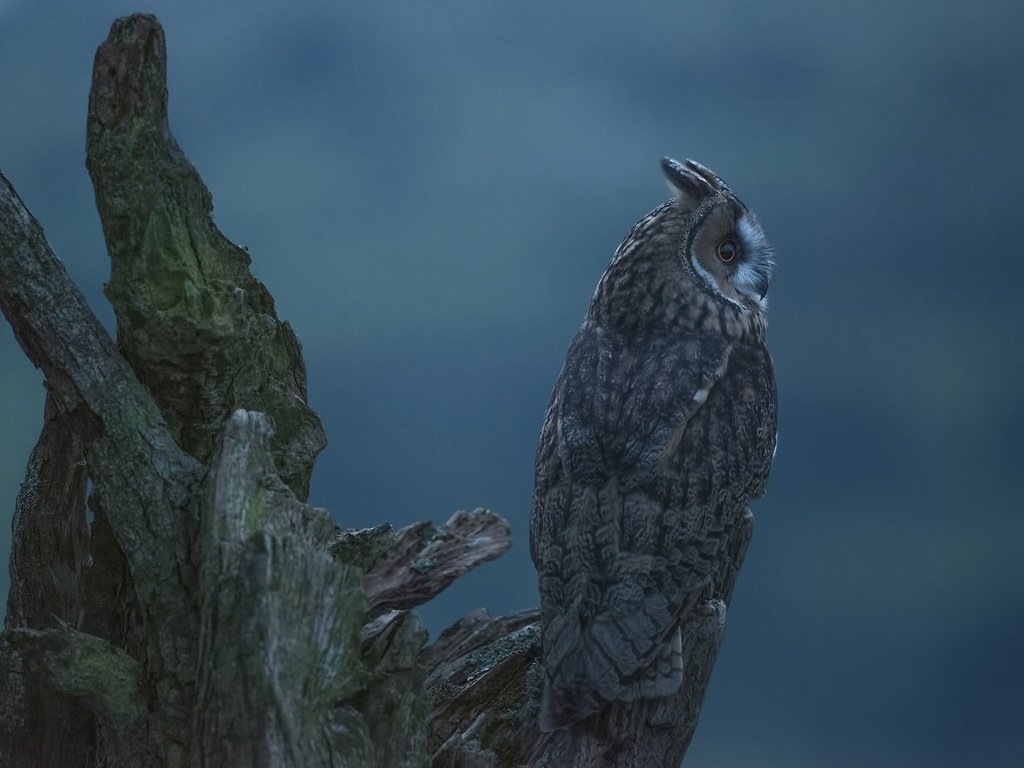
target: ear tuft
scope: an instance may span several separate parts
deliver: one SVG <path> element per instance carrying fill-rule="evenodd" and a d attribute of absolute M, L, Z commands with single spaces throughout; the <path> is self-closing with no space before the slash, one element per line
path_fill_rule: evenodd
<path fill-rule="evenodd" d="M 714 188 L 708 180 L 688 167 L 690 161 L 685 165 L 665 156 L 660 163 L 670 190 L 686 208 L 695 208 L 702 199 L 715 192 Z"/>
<path fill-rule="evenodd" d="M 685 163 L 685 167 L 703 178 L 715 189 L 727 193 L 731 191 L 724 181 L 716 174 L 708 168 L 691 159 L 687 159 Z"/>

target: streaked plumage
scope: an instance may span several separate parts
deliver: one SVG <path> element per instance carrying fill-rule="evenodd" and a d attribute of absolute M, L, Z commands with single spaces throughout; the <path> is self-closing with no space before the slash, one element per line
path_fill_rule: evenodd
<path fill-rule="evenodd" d="M 775 445 L 776 404 L 773 368 L 765 343 L 765 297 L 772 270 L 771 252 L 757 219 L 714 173 L 690 160 L 684 164 L 665 159 L 662 168 L 676 196 L 640 220 L 622 242 L 600 282 L 553 391 L 537 452 L 530 549 L 539 574 L 542 609 L 545 688 L 540 727 L 550 731 L 595 713 L 608 701 L 667 696 L 680 690 L 685 649 L 681 648 L 680 622 L 719 563 L 723 543 L 748 501 L 763 494 Z"/>

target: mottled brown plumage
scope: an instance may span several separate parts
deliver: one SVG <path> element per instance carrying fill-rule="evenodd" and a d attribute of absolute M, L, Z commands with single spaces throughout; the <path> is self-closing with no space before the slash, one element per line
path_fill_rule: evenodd
<path fill-rule="evenodd" d="M 544 731 L 563 727 L 597 712 L 607 703 L 673 695 L 682 685 L 683 657 L 679 624 L 719 564 L 724 541 L 748 501 L 763 494 L 775 445 L 776 401 L 772 363 L 765 344 L 765 294 L 772 271 L 771 251 L 755 217 L 714 173 L 694 162 L 664 161 L 662 165 L 675 197 L 640 220 L 620 246 L 602 278 L 554 388 L 537 451 L 530 549 L 539 574 L 542 608 L 545 690 L 540 719 Z"/>

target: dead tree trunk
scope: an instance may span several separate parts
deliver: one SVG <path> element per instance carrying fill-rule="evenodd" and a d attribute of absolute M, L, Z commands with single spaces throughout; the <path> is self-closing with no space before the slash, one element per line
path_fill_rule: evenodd
<path fill-rule="evenodd" d="M 751 531 L 749 514 L 734 536 L 731 562 L 685 628 L 689 655 L 685 688 L 677 697 L 606 711 L 574 732 L 538 734 L 535 723 L 540 684 L 538 612 L 492 620 L 484 611 L 469 614 L 430 645 L 412 610 L 476 565 L 500 555 L 511 542 L 507 523 L 484 509 L 457 513 L 443 526 L 339 530 L 324 511 L 304 504 L 313 462 L 326 441 L 318 418 L 306 403 L 305 371 L 299 344 L 289 325 L 278 320 L 269 291 L 250 274 L 248 253 L 224 238 L 211 219 L 212 197 L 168 130 L 164 32 L 151 15 L 118 19 L 96 55 L 89 106 L 87 159 L 113 269 L 107 291 L 119 322 L 116 345 L 100 326 L 8 181 L 0 175 L 0 304 L 26 354 L 45 374 L 48 389 L 42 430 L 16 504 L 6 629 L 0 647 L 0 764 L 13 768 L 178 766 L 577 766 L 678 765 L 691 738 L 724 625 L 725 608 Z M 610 751 L 601 736 L 610 721 L 629 724 L 637 738 Z"/>

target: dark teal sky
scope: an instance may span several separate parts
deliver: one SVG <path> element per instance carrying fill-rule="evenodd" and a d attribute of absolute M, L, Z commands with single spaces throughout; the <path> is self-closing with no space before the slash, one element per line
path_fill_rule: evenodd
<path fill-rule="evenodd" d="M 331 444 L 318 463 L 311 499 L 348 527 L 445 519 L 454 509 L 486 505 L 510 519 L 517 542 L 509 554 L 459 583 L 421 613 L 433 632 L 480 605 L 500 614 L 536 604 L 535 578 L 526 547 L 534 446 L 550 388 L 603 267 L 630 225 L 667 196 L 658 166 L 660 156 L 692 157 L 716 170 L 759 216 L 778 253 L 768 332 L 780 383 L 780 446 L 767 496 L 755 505 L 756 530 L 688 766 L 899 767 L 1009 766 L 1024 763 L 1024 514 L 1022 246 L 1014 240 L 1024 168 L 1024 15 L 1013 3 L 554 3 L 436 2 L 86 3 L 0 0 L 0 166 L 43 225 L 53 247 L 109 328 L 112 316 L 100 291 L 109 269 L 84 162 L 85 113 L 92 57 L 114 17 L 135 11 L 156 12 L 168 33 L 171 128 L 213 192 L 218 226 L 253 253 L 254 268 L 305 345 L 311 403 L 322 415 Z M 41 379 L 0 323 L 0 518 L 7 521 L 43 409 Z M 8 559 L 8 523 L 0 523 L 0 559 Z"/>

